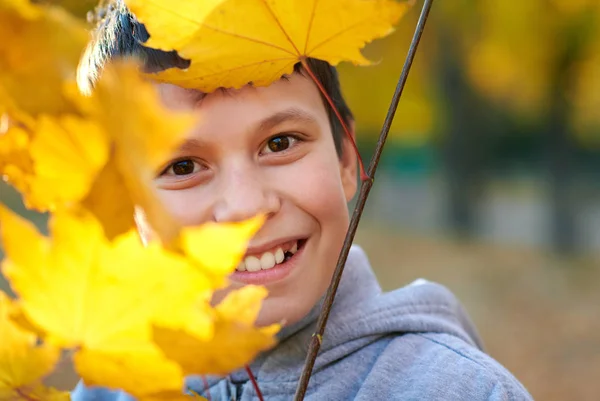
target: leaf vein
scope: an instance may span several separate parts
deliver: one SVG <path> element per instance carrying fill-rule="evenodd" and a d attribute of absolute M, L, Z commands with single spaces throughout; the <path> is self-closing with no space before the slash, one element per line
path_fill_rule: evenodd
<path fill-rule="evenodd" d="M 302 55 L 292 40 L 287 32 L 283 27 L 281 23 L 271 8 L 266 1 L 267 0 L 260 0 L 264 5 L 275 22 L 288 41 L 294 49 L 295 50 L 298 57 L 302 56 Z"/>
<path fill-rule="evenodd" d="M 180 14 L 176 12 L 171 8 L 163 7 L 155 2 L 151 3 L 157 8 L 176 17 L 188 22 L 198 27 L 199 29 L 203 27 L 225 35 L 229 35 L 230 36 L 260 44 L 280 50 L 289 54 L 294 54 L 294 53 L 284 48 L 271 43 L 266 42 L 261 40 L 246 36 L 223 30 L 205 23 L 201 23 L 187 16 Z"/>
<path fill-rule="evenodd" d="M 309 55 L 319 48 L 335 39 L 340 36 L 357 27 L 368 23 L 373 21 L 377 22 L 377 18 L 374 17 L 372 18 L 360 21 L 345 28 L 323 40 L 323 41 L 314 46 L 310 51 L 306 53 L 307 57 Z"/>
<path fill-rule="evenodd" d="M 309 21 L 306 38 L 305 40 L 304 55 L 307 55 L 307 50 L 311 33 L 313 23 L 315 16 L 318 0 L 314 0 L 310 18 Z"/>

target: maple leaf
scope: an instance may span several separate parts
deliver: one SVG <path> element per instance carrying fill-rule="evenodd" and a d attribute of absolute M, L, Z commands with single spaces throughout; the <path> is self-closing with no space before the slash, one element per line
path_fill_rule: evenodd
<path fill-rule="evenodd" d="M 52 210 L 59 206 L 81 201 L 86 196 L 95 177 L 107 161 L 109 152 L 109 143 L 104 133 L 95 122 L 73 115 L 65 115 L 61 117 L 42 115 L 36 119 L 28 122 L 29 125 L 20 124 L 10 127 L 6 133 L 0 136 L 0 172 L 5 174 L 7 180 L 21 192 L 26 206 L 41 211 Z"/>
<path fill-rule="evenodd" d="M 69 394 L 60 392 L 51 388 L 45 388 L 40 381 L 53 370 L 60 357 L 60 353 L 58 349 L 48 344 L 37 344 L 37 338 L 35 334 L 25 331 L 12 321 L 10 317 L 15 307 L 5 293 L 0 292 L 0 400 L 14 400 L 21 399 L 45 401 L 66 401 L 70 399 Z"/>
<path fill-rule="evenodd" d="M 285 74 L 292 73 L 294 64 L 309 57 L 324 60 L 335 66 L 342 61 L 349 61 L 357 65 L 366 65 L 370 63 L 359 50 L 368 42 L 391 33 L 394 25 L 410 6 L 411 2 L 398 2 L 391 0 L 215 0 L 180 2 L 174 3 L 168 0 L 124 0 L 140 21 L 145 24 L 150 34 L 147 46 L 164 50 L 176 50 L 181 56 L 192 61 L 187 70 L 172 69 L 153 75 L 156 79 L 182 86 L 209 92 L 219 87 L 241 87 L 251 82 L 255 85 L 268 85 Z"/>
<path fill-rule="evenodd" d="M 135 226 L 134 217 L 134 205 L 130 195 L 128 194 L 126 185 L 115 158 L 111 157 L 101 171 L 97 175 L 86 196 L 81 202 L 82 206 L 94 214 L 97 219 L 101 222 L 104 228 L 105 234 L 109 239 L 113 239 L 129 230 Z"/>
<path fill-rule="evenodd" d="M 166 110 L 160 103 L 157 93 L 149 82 L 144 82 L 134 63 L 112 63 L 106 70 L 93 98 L 86 98 L 66 89 L 77 108 L 77 113 L 60 116 L 42 115 L 27 124 L 13 125 L 5 135 L 0 136 L 0 170 L 16 188 L 20 190 L 28 207 L 43 211 L 80 203 L 94 214 L 102 222 L 107 236 L 112 239 L 134 227 L 134 206 L 141 206 L 159 236 L 167 241 L 175 237 L 180 228 L 156 196 L 152 183 L 159 168 L 169 157 L 195 119 L 191 114 Z"/>
<path fill-rule="evenodd" d="M 54 209 L 58 206 L 80 201 L 87 195 L 96 176 L 106 163 L 109 156 L 109 143 L 103 130 L 93 121 L 70 115 L 58 118 L 54 118 L 47 116 L 40 116 L 36 123 L 34 135 L 28 147 L 28 151 L 33 163 L 33 174 L 29 177 L 28 190 L 24 192 L 27 205 L 39 210 Z"/>
<path fill-rule="evenodd" d="M 187 260 L 182 254 L 165 250 L 157 241 L 144 246 L 135 232 L 131 231 L 109 242 L 104 235 L 100 223 L 87 211 L 57 210 L 50 221 L 51 238 L 41 235 L 34 226 L 0 205 L 0 237 L 7 256 L 2 265 L 3 272 L 21 301 L 23 318 L 40 332 L 49 344 L 74 350 L 75 368 L 87 384 L 120 388 L 136 396 L 150 396 L 163 392 L 179 391 L 183 386 L 183 374 L 178 364 L 167 359 L 160 348 L 152 342 L 152 325 L 183 332 L 197 341 L 213 342 L 216 324 L 221 338 L 228 336 L 229 346 L 237 350 L 236 334 L 244 350 L 235 361 L 257 352 L 268 343 L 264 329 L 254 336 L 249 322 L 258 310 L 241 308 L 259 307 L 259 297 L 248 291 L 245 305 L 243 296 L 237 294 L 237 303 L 227 302 L 213 310 L 208 307 L 213 289 L 225 279 L 215 280 L 215 270 L 205 274 L 198 260 L 208 260 L 216 266 L 219 262 L 215 256 Z M 237 223 L 221 231 L 215 226 L 191 229 L 189 233 L 199 232 L 198 241 L 215 229 L 215 238 L 224 239 L 223 232 L 229 233 L 233 251 L 221 247 L 206 252 L 221 252 L 224 264 L 232 270 L 244 253 L 239 251 L 262 222 L 260 217 L 247 222 Z M 136 375 L 122 375 L 123 370 L 136 372 Z M 228 269 L 220 269 L 221 275 L 228 275 Z M 187 238 L 186 244 L 193 246 L 193 239 Z M 189 353 L 188 349 L 179 352 Z"/>
<path fill-rule="evenodd" d="M 20 127 L 7 128 L 4 130 L 0 130 L 0 174 L 3 180 L 10 183 L 20 191 L 27 191 L 29 183 L 29 178 L 33 172 L 31 158 L 28 152 L 28 147 L 30 140 L 30 134 L 24 129 Z M 6 125 L 10 124 L 7 115 L 3 115 L 4 122 Z"/>
<path fill-rule="evenodd" d="M 22 193 L 27 207 L 43 211 L 54 208 L 57 203 L 77 201 L 84 193 L 86 185 L 80 181 L 90 181 L 89 177 L 84 177 L 97 159 L 92 157 L 85 163 L 72 163 L 93 154 L 91 147 L 98 144 L 96 130 L 91 129 L 90 123 L 81 122 L 77 127 L 72 123 L 77 116 L 77 106 L 62 90 L 66 82 L 74 82 L 77 63 L 88 36 L 84 25 L 59 7 L 35 5 L 26 0 L 0 0 L 0 37 L 11 39 L 0 41 L 0 145 L 0 175 Z M 33 148 L 41 158 L 42 164 L 36 167 L 37 160 L 31 153 Z M 60 170 L 60 157 L 64 157 L 65 171 Z M 75 152 L 64 153 L 67 147 L 74 148 Z M 56 135 L 58 131 L 69 131 L 67 135 Z M 72 143 L 68 142 L 76 138 L 75 131 L 81 139 Z M 36 141 L 37 131 L 41 132 L 41 139 Z M 50 149 L 61 150 L 60 154 L 51 152 Z M 67 113 L 74 114 L 70 117 L 61 117 Z M 95 150 L 95 154 L 101 154 L 101 150 Z M 88 141 L 89 146 L 80 147 Z M 60 180 L 61 185 L 56 185 L 56 180 Z"/>
<path fill-rule="evenodd" d="M 168 110 L 161 103 L 157 92 L 151 83 L 144 81 L 139 73 L 137 64 L 130 62 L 113 62 L 104 71 L 92 98 L 80 100 L 81 108 L 92 120 L 97 121 L 107 134 L 113 146 L 112 160 L 99 175 L 87 198 L 82 202 L 100 218 L 110 238 L 133 226 L 133 210 L 135 206 L 141 206 L 152 227 L 166 243 L 178 234 L 180 226 L 167 211 L 156 195 L 152 182 L 159 170 L 182 140 L 196 119 L 194 114 Z M 113 201 L 95 199 L 96 196 L 106 198 L 107 194 L 122 194 L 117 206 Z M 122 219 L 128 212 L 130 217 Z"/>
<path fill-rule="evenodd" d="M 279 325 L 273 325 L 262 328 L 253 327 L 260 308 L 262 299 L 266 296 L 266 288 L 248 285 L 239 290 L 231 292 L 215 309 L 216 315 L 214 326 L 214 336 L 209 340 L 202 340 L 184 331 L 155 326 L 153 340 L 169 359 L 177 362 L 183 369 L 186 374 L 225 374 L 243 366 L 251 360 L 260 352 L 272 347 L 275 343 L 274 336 L 279 329 Z M 199 350 L 191 353 L 190 350 Z"/>
<path fill-rule="evenodd" d="M 56 114 L 74 111 L 74 105 L 64 94 L 62 89 L 65 82 L 70 80 L 74 81 L 76 68 L 80 56 L 88 39 L 88 34 L 84 24 L 59 7 L 34 5 L 29 0 L 0 0 L 0 38 L 11 38 L 0 42 L 0 85 L 16 107 L 34 117 L 41 113 Z"/>
<path fill-rule="evenodd" d="M 264 216 L 260 215 L 242 222 L 216 223 L 209 222 L 197 227 L 189 227 L 181 229 L 180 242 L 183 252 L 192 260 L 199 264 L 199 269 L 212 278 L 215 289 L 225 285 L 225 280 L 235 269 L 245 254 L 249 239 L 258 231 L 264 222 Z"/>
<path fill-rule="evenodd" d="M 158 254 L 158 249 L 148 252 L 139 241 L 135 242 L 128 237 L 110 244 L 104 237 L 100 224 L 88 214 L 74 215 L 58 211 L 51 220 L 51 239 L 40 235 L 31 224 L 4 208 L 0 208 L 0 229 L 7 258 L 3 263 L 3 272 L 20 299 L 24 316 L 43 333 L 46 341 L 53 345 L 76 350 L 74 355 L 75 367 L 87 384 L 121 388 L 134 395 L 180 389 L 184 378 L 178 366 L 166 359 L 151 341 L 150 319 L 157 314 L 159 303 L 167 303 L 178 295 L 173 291 L 161 291 L 169 277 L 185 282 L 194 280 L 194 268 L 187 266 L 188 277 L 182 263 L 171 263 L 169 254 Z M 122 375 L 124 369 L 135 371 L 136 375 Z M 204 290 L 204 281 L 197 288 L 199 294 Z"/>

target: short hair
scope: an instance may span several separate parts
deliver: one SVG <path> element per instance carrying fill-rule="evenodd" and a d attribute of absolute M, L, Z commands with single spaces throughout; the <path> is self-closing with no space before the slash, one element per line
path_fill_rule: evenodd
<path fill-rule="evenodd" d="M 92 34 L 92 38 L 85 50 L 80 61 L 77 72 L 77 81 L 80 90 L 85 93 L 90 93 L 98 80 L 106 64 L 115 58 L 134 57 L 141 61 L 144 72 L 151 73 L 159 72 L 171 68 L 185 69 L 190 66 L 190 61 L 183 58 L 175 51 L 165 51 L 148 47 L 143 44 L 150 36 L 145 26 L 131 13 L 122 0 L 113 0 L 106 4 L 97 7 L 93 14 L 88 15 L 88 19 L 96 22 L 96 27 Z M 332 100 L 348 128 L 352 122 L 353 116 L 342 94 L 337 69 L 326 62 L 308 57 L 307 61 L 312 71 Z M 323 94 L 319 92 L 328 116 L 335 145 L 338 156 L 342 155 L 345 132 L 334 111 Z M 299 62 L 294 65 L 294 73 L 305 74 L 302 64 Z"/>

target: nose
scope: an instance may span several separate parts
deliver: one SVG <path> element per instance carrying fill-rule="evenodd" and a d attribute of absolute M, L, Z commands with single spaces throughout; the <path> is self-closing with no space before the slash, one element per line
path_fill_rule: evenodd
<path fill-rule="evenodd" d="M 260 170 L 253 166 L 247 166 L 239 165 L 222 172 L 218 186 L 213 214 L 215 222 L 232 222 L 243 221 L 259 214 L 265 214 L 267 218 L 272 216 L 280 209 L 281 203 L 280 199 L 270 185 L 261 177 Z"/>

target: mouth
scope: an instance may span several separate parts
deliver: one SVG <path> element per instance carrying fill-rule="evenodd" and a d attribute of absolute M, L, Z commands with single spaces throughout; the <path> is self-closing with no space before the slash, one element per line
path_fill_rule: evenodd
<path fill-rule="evenodd" d="M 287 241 L 271 247 L 265 250 L 255 249 L 257 250 L 249 249 L 245 257 L 238 265 L 231 278 L 236 281 L 240 281 L 249 284 L 261 285 L 280 280 L 286 277 L 297 263 L 304 249 L 307 239 L 297 239 L 295 240 Z"/>

